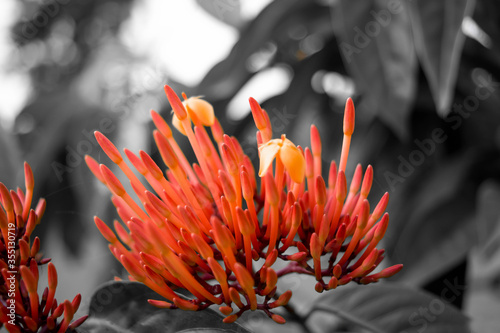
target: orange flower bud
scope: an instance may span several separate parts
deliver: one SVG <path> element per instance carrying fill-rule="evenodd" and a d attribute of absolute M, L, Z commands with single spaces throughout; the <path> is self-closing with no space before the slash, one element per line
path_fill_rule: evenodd
<path fill-rule="evenodd" d="M 106 154 L 114 163 L 119 164 L 123 159 L 120 153 L 114 144 L 104 135 L 100 132 L 95 130 L 94 135 L 97 141 L 103 150 Z"/>

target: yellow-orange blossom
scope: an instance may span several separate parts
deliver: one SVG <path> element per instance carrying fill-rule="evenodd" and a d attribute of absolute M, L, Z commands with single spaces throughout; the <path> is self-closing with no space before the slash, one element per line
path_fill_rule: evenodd
<path fill-rule="evenodd" d="M 96 138 L 107 155 L 127 176 L 142 207 L 130 196 L 110 169 L 87 156 L 85 161 L 96 177 L 111 190 L 113 202 L 122 221 L 114 220 L 115 233 L 99 218 L 95 218 L 96 225 L 108 241 L 111 252 L 125 267 L 133 280 L 142 282 L 169 301 L 150 300 L 151 304 L 160 307 L 200 310 L 217 303 L 227 322 L 235 321 L 244 311 L 260 309 L 278 323 L 284 323 L 284 319 L 271 311 L 276 307 L 286 305 L 292 294 L 290 290 L 276 296 L 278 278 L 291 272 L 316 276 L 316 291 L 330 290 L 352 281 L 363 284 L 374 282 L 397 273 L 403 265 L 396 265 L 371 274 L 384 257 L 384 250 L 376 248 L 387 227 L 389 214 L 384 213 L 388 200 L 387 192 L 371 212 L 367 198 L 373 179 L 373 170 L 369 165 L 363 177 L 361 165 L 357 166 L 348 191 L 345 172 L 351 136 L 354 129 L 354 107 L 351 99 L 347 100 L 344 121 L 344 140 L 338 172 L 335 162 L 330 163 L 328 182 L 322 178 L 321 141 L 316 126 L 311 127 L 311 149 L 298 147 L 283 135 L 278 139 L 272 139 L 272 128 L 267 114 L 252 97 L 250 103 L 257 129 L 260 159 L 259 182 L 252 164 L 235 138 L 225 135 L 209 104 L 201 99 L 191 98 L 182 102 L 169 86 L 164 88 L 174 113 L 173 125 L 187 136 L 198 162 L 190 165 L 174 139 L 170 128 L 158 112 L 150 112 L 157 129 L 153 133 L 157 147 L 168 169 L 164 173 L 148 154 L 141 150 L 138 156 L 125 148 L 124 152 L 130 162 L 148 183 L 152 191 L 145 187 L 125 162 L 121 153 L 103 134 L 96 132 Z M 179 287 L 187 289 L 195 296 L 189 301 L 174 292 Z M 275 270 L 277 259 L 288 263 Z M 327 264 L 321 262 L 322 255 L 330 258 Z M 204 127 L 210 127 L 213 141 Z"/>

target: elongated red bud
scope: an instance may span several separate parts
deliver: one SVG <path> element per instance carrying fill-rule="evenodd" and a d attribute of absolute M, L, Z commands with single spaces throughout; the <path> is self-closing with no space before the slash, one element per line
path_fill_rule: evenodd
<path fill-rule="evenodd" d="M 95 216 L 94 221 L 97 227 L 103 236 L 108 242 L 112 244 L 116 242 L 117 240 L 116 236 L 113 232 L 99 217 Z"/>
<path fill-rule="evenodd" d="M 160 114 L 153 110 L 150 111 L 150 112 L 152 120 L 156 127 L 160 132 L 162 134 L 167 138 L 173 137 L 172 136 L 172 132 L 169 126 L 164 119 Z"/>
<path fill-rule="evenodd" d="M 178 119 L 182 121 L 183 120 L 188 116 L 185 108 L 182 102 L 177 95 L 170 86 L 166 85 L 165 84 L 164 89 L 167 97 L 174 112 Z"/>
<path fill-rule="evenodd" d="M 168 142 L 167 139 L 156 130 L 153 133 L 155 142 L 158 147 L 163 160 L 167 166 L 171 169 L 175 169 L 178 165 L 178 160 L 176 155 L 171 146 Z"/>
<path fill-rule="evenodd" d="M 107 185 L 114 194 L 120 197 L 122 197 L 126 192 L 123 186 L 116 176 L 113 173 L 108 167 L 102 164 L 100 166 L 100 170 L 103 177 Z"/>
<path fill-rule="evenodd" d="M 355 125 L 355 110 L 353 102 L 351 98 L 349 97 L 346 102 L 344 114 L 343 130 L 345 135 L 351 136 L 353 133 Z"/>
<path fill-rule="evenodd" d="M 281 294 L 277 300 L 269 304 L 269 305 L 271 309 L 276 307 L 281 306 L 287 305 L 289 301 L 292 296 L 292 292 L 291 290 L 287 290 L 285 293 Z"/>
<path fill-rule="evenodd" d="M 106 182 L 103 177 L 100 170 L 99 163 L 94 159 L 88 155 L 85 155 L 85 161 L 88 167 L 94 175 L 101 183 L 106 184 Z"/>
<path fill-rule="evenodd" d="M 106 154 L 114 163 L 119 164 L 123 159 L 119 151 L 113 143 L 104 135 L 100 132 L 95 130 L 94 135 L 97 141 L 103 150 Z"/>
<path fill-rule="evenodd" d="M 317 178 L 316 176 L 315 189 L 315 195 L 316 201 L 318 205 L 325 205 L 327 199 L 326 186 L 324 181 L 322 177 L 318 176 Z"/>
<path fill-rule="evenodd" d="M 267 123 L 264 114 L 264 112 L 259 104 L 254 98 L 250 97 L 249 100 L 251 110 L 256 127 L 260 130 L 264 130 L 267 126 Z"/>
<path fill-rule="evenodd" d="M 32 170 L 30 166 L 27 162 L 24 162 L 24 166 L 25 182 L 26 189 L 31 190 L 33 190 L 34 186 L 34 178 Z"/>

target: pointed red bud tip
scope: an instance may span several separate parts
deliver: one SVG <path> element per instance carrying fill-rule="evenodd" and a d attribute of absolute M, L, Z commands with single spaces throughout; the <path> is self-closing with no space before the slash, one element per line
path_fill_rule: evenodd
<path fill-rule="evenodd" d="M 221 248 L 231 248 L 233 247 L 235 243 L 234 238 L 231 237 L 231 234 L 227 227 L 223 225 L 221 221 L 216 217 L 212 216 L 210 221 L 213 228 L 212 230 L 214 234 L 214 236 L 218 244 Z"/>
<path fill-rule="evenodd" d="M 275 308 L 275 307 L 287 305 L 290 300 L 292 296 L 292 291 L 290 290 L 288 290 L 281 295 L 280 295 L 278 299 L 270 304 L 270 308 Z"/>
<path fill-rule="evenodd" d="M 253 200 L 254 192 L 254 191 L 250 177 L 247 172 L 242 170 L 240 173 L 241 185 L 243 197 L 248 201 L 249 200 Z"/>
<path fill-rule="evenodd" d="M 155 142 L 157 146 L 158 147 L 163 160 L 167 166 L 171 169 L 175 169 L 178 165 L 178 162 L 177 157 L 174 152 L 171 146 L 168 142 L 167 139 L 156 130 L 153 133 Z"/>
<path fill-rule="evenodd" d="M 233 310 L 232 307 L 228 306 L 221 306 L 220 305 L 219 310 L 223 315 L 227 316 L 231 314 Z"/>
<path fill-rule="evenodd" d="M 338 264 L 336 265 L 335 265 L 332 271 L 333 275 L 338 278 L 339 278 L 342 273 L 342 267 Z"/>
<path fill-rule="evenodd" d="M 174 112 L 178 119 L 182 121 L 183 120 L 187 117 L 187 112 L 182 102 L 174 91 L 170 86 L 166 85 L 165 84 L 164 88 L 167 98 Z"/>
<path fill-rule="evenodd" d="M 164 176 L 162 171 L 159 167 L 149 155 L 145 152 L 141 150 L 139 153 L 142 162 L 148 171 L 152 174 L 154 178 L 158 180 L 162 178 Z"/>
<path fill-rule="evenodd" d="M 38 282 L 36 278 L 29 268 L 25 266 L 21 266 L 20 268 L 21 276 L 24 282 L 29 294 L 33 294 L 37 293 L 37 290 Z"/>
<path fill-rule="evenodd" d="M 287 260 L 295 261 L 300 262 L 304 260 L 307 256 L 307 253 L 305 252 L 297 252 L 297 253 L 289 255 L 286 256 Z"/>
<path fill-rule="evenodd" d="M 180 309 L 190 311 L 194 311 L 198 310 L 199 306 L 191 302 L 192 301 L 185 300 L 181 298 L 174 297 L 173 300 L 174 304 Z"/>
<path fill-rule="evenodd" d="M 234 266 L 234 272 L 238 281 L 241 286 L 245 291 L 247 294 L 251 291 L 253 290 L 254 284 L 254 280 L 250 273 L 246 268 L 246 267 L 241 264 L 237 262 Z"/>
<path fill-rule="evenodd" d="M 316 201 L 318 205 L 325 205 L 327 200 L 326 186 L 324 180 L 321 176 L 317 176 L 316 178 L 315 187 L 315 195 Z"/>
<path fill-rule="evenodd" d="M 366 274 L 366 272 L 372 268 L 376 261 L 379 256 L 379 252 L 377 249 L 373 249 L 371 253 L 369 255 L 363 262 L 360 266 L 350 273 L 349 275 L 353 278 L 359 277 L 365 274 Z"/>
<path fill-rule="evenodd" d="M 247 217 L 244 211 L 238 206 L 236 208 L 236 212 L 240 229 L 242 235 L 246 236 L 250 236 L 255 233 L 255 228 L 253 223 Z"/>
<path fill-rule="evenodd" d="M 312 151 L 314 156 L 320 156 L 321 154 L 322 149 L 321 140 L 318 129 L 315 125 L 311 125 L 310 135 L 311 137 L 311 145 Z"/>
<path fill-rule="evenodd" d="M 20 238 L 19 243 L 18 243 L 22 262 L 27 262 L 28 258 L 30 254 L 30 249 L 28 244 L 25 240 L 21 239 Z"/>
<path fill-rule="evenodd" d="M 367 169 L 366 169 L 361 188 L 361 195 L 364 195 L 362 196 L 367 197 L 371 189 L 373 181 L 373 167 L 370 165 L 368 165 Z"/>
<path fill-rule="evenodd" d="M 75 311 L 79 308 L 82 298 L 81 294 L 77 294 L 74 298 L 72 302 L 71 303 L 72 309 L 73 307 L 73 312 L 77 312 Z"/>
<path fill-rule="evenodd" d="M 338 285 L 338 280 L 334 275 L 330 280 L 327 286 L 328 290 L 333 289 L 335 289 Z"/>
<path fill-rule="evenodd" d="M 99 165 L 97 161 L 90 156 L 89 155 L 85 155 L 85 161 L 88 167 L 94 175 L 101 183 L 106 184 L 106 183 L 101 173 Z"/>
<path fill-rule="evenodd" d="M 271 317 L 272 320 L 279 324 L 285 324 L 286 322 L 286 320 L 281 316 L 276 314 L 272 314 Z"/>
<path fill-rule="evenodd" d="M 229 294 L 232 301 L 236 305 L 240 308 L 243 308 L 244 306 L 241 300 L 240 295 L 237 290 L 233 287 L 230 287 L 229 290 Z"/>
<path fill-rule="evenodd" d="M 231 203 L 236 201 L 236 193 L 233 185 L 231 180 L 227 174 L 224 170 L 219 170 L 218 175 L 219 180 L 223 190 L 225 196 L 230 203 Z"/>
<path fill-rule="evenodd" d="M 375 231 L 374 238 L 375 239 L 378 241 L 380 241 L 383 237 L 384 236 L 388 226 L 389 220 L 389 214 L 387 213 L 385 213 L 382 219 L 378 224 Z"/>
<path fill-rule="evenodd" d="M 162 116 L 160 114 L 153 110 L 150 111 L 150 112 L 152 120 L 156 127 L 165 137 L 170 138 L 172 137 L 172 132 L 169 126 Z"/>
<path fill-rule="evenodd" d="M 229 173 L 234 174 L 238 173 L 238 162 L 236 157 L 232 150 L 227 144 L 223 143 L 221 146 L 222 153 L 222 157 L 225 165 Z"/>
<path fill-rule="evenodd" d="M 24 316 L 24 321 L 28 329 L 32 332 L 36 332 L 38 329 L 38 325 L 32 318 L 28 316 Z M 7 330 L 10 332 L 22 332 L 18 330 L 17 331 L 13 330 L 14 331 Z"/>
<path fill-rule="evenodd" d="M 367 224 L 370 212 L 370 207 L 368 199 L 364 199 L 361 205 L 361 209 L 359 213 L 357 225 L 357 228 L 361 229 L 361 230 L 365 228 Z"/>
<path fill-rule="evenodd" d="M 12 212 L 13 210 L 13 202 L 9 191 L 6 186 L 2 183 L 0 183 L 0 194 L 2 201 L 2 203 L 6 212 Z"/>
<path fill-rule="evenodd" d="M 343 130 L 345 135 L 350 136 L 352 135 L 354 130 L 355 124 L 355 110 L 353 102 L 351 98 L 349 97 L 346 102 L 344 116 Z"/>
<path fill-rule="evenodd" d="M 280 196 L 279 195 L 278 190 L 274 181 L 273 175 L 269 172 L 265 174 L 264 182 L 265 180 L 265 194 L 266 194 L 265 198 L 268 203 L 272 206 L 276 206 L 278 205 Z"/>
<path fill-rule="evenodd" d="M 293 206 L 292 225 L 292 227 L 298 227 L 302 221 L 302 210 L 300 204 L 297 202 L 295 202 Z"/>
<path fill-rule="evenodd" d="M 94 135 L 97 140 L 97 141 L 106 154 L 114 163 L 119 164 L 123 159 L 119 151 L 113 143 L 104 135 L 98 131 L 94 131 Z"/>
<path fill-rule="evenodd" d="M 25 183 L 26 189 L 32 190 L 34 187 L 34 178 L 32 170 L 30 166 L 27 162 L 24 162 Z"/>
<path fill-rule="evenodd" d="M 263 130 L 267 127 L 267 123 L 266 118 L 264 114 L 264 112 L 259 104 L 254 98 L 250 97 L 249 100 L 251 110 L 256 126 L 259 130 Z"/>
<path fill-rule="evenodd" d="M 143 175 L 145 175 L 147 172 L 148 171 L 146 167 L 140 158 L 131 151 L 129 149 L 125 148 L 124 151 L 125 154 L 134 167 Z"/>
<path fill-rule="evenodd" d="M 338 174 L 337 178 L 337 182 L 335 187 L 336 197 L 339 202 L 340 202 L 344 201 L 347 195 L 347 189 L 345 173 L 342 169 Z"/>
<path fill-rule="evenodd" d="M 305 165 L 305 175 L 308 179 L 309 178 L 313 177 L 314 173 L 314 160 L 310 149 L 308 148 L 310 147 L 306 147 L 304 151 Z"/>
<path fill-rule="evenodd" d="M 57 272 L 55 267 L 54 264 L 50 263 L 48 265 L 48 284 L 49 290 L 53 291 L 54 290 L 56 289 L 58 282 Z"/>
<path fill-rule="evenodd" d="M 212 134 L 214 139 L 217 143 L 221 143 L 223 139 L 224 131 L 220 123 L 216 117 L 214 120 L 214 122 L 211 127 Z"/>
<path fill-rule="evenodd" d="M 55 319 L 56 318 L 60 317 L 63 314 L 64 310 L 64 303 L 62 303 L 58 305 L 57 304 L 57 301 L 54 300 L 54 305 L 57 305 L 56 307 L 55 310 L 53 310 L 51 317 Z"/>
<path fill-rule="evenodd" d="M 33 242 L 31 247 L 31 251 L 30 253 L 31 257 L 35 257 L 38 253 L 40 248 L 40 241 L 39 237 L 35 237 L 34 241 Z"/>
<path fill-rule="evenodd" d="M 133 262 L 127 257 L 125 255 L 121 255 L 120 257 L 120 261 L 127 271 L 133 278 L 139 282 L 143 282 L 145 279 L 145 275 L 143 271 L 138 264 Z"/>
<path fill-rule="evenodd" d="M 159 300 L 147 299 L 148 303 L 158 308 L 162 308 L 171 309 L 173 305 L 174 304 L 164 301 Z"/>
<path fill-rule="evenodd" d="M 321 256 L 323 249 L 318 236 L 316 233 L 313 233 L 310 240 L 310 251 L 311 255 L 314 259 L 319 260 Z"/>
<path fill-rule="evenodd" d="M 102 164 L 100 166 L 100 170 L 103 177 L 107 185 L 113 193 L 119 197 L 122 197 L 126 192 L 123 186 L 116 176 L 113 173 L 108 167 Z"/>
<path fill-rule="evenodd" d="M 238 315 L 237 314 L 233 314 L 233 315 L 228 316 L 225 318 L 223 320 L 224 323 L 231 323 L 235 322 L 238 318 Z"/>
<path fill-rule="evenodd" d="M 113 244 L 118 241 L 115 235 L 112 231 L 99 217 L 95 216 L 94 221 L 97 227 L 103 236 L 109 243 Z"/>
<path fill-rule="evenodd" d="M 68 326 L 68 330 L 71 331 L 75 330 L 75 328 L 76 328 L 83 324 L 89 316 L 87 315 L 84 316 L 74 321 Z"/>
<path fill-rule="evenodd" d="M 387 207 L 389 199 L 389 194 L 387 191 L 380 200 L 373 212 L 371 218 L 376 221 L 377 220 L 383 215 L 385 210 Z"/>
<path fill-rule="evenodd" d="M 333 189 L 335 187 L 337 175 L 337 166 L 334 160 L 330 164 L 329 172 L 328 183 L 329 189 Z"/>
<path fill-rule="evenodd" d="M 275 270 L 269 267 L 266 272 L 266 288 L 264 288 L 268 291 L 266 294 L 272 291 L 272 289 L 274 289 L 277 283 L 278 279 L 278 278 L 277 274 Z"/>
<path fill-rule="evenodd" d="M 263 266 L 270 267 L 276 262 L 278 256 L 278 252 L 277 249 L 273 249 L 270 254 L 268 254 L 264 264 Z"/>
<path fill-rule="evenodd" d="M 350 185 L 349 192 L 355 194 L 359 191 L 361 185 L 363 173 L 362 175 L 362 168 L 361 164 L 357 164 L 352 180 Z"/>
<path fill-rule="evenodd" d="M 373 274 L 378 278 L 387 278 L 391 277 L 399 272 L 403 268 L 403 264 L 398 264 L 394 265 L 384 269 L 378 273 L 377 274 Z"/>

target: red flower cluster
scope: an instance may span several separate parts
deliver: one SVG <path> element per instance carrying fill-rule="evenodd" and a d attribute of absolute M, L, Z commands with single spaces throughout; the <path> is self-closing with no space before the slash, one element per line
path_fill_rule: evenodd
<path fill-rule="evenodd" d="M 331 163 L 327 182 L 322 178 L 321 141 L 316 127 L 311 127 L 311 149 L 297 147 L 283 135 L 280 139 L 273 139 L 270 118 L 254 99 L 249 99 L 256 126 L 260 157 L 259 181 L 250 160 L 235 138 L 225 135 L 209 103 L 197 98 L 181 100 L 168 85 L 164 87 L 174 113 L 173 123 L 188 139 L 198 161 L 193 166 L 189 163 L 172 135 L 171 129 L 160 115 L 152 111 L 152 117 L 157 129 L 153 133 L 156 144 L 168 169 L 165 174 L 146 152 L 140 151 L 139 156 L 126 149 L 125 154 L 130 162 L 146 180 L 153 191 L 148 191 L 127 164 L 116 147 L 100 132 L 95 133 L 98 142 L 107 155 L 126 175 L 142 207 L 130 196 L 110 169 L 87 156 L 86 162 L 96 177 L 112 191 L 112 200 L 123 223 L 114 221 L 114 232 L 96 216 L 95 223 L 108 242 L 111 252 L 123 264 L 132 279 L 141 282 L 170 301 L 150 300 L 151 304 L 161 307 L 200 310 L 217 303 L 227 322 L 233 322 L 246 310 L 261 310 L 278 323 L 284 323 L 284 319 L 270 310 L 287 304 L 292 294 L 289 290 L 278 297 L 276 293 L 278 279 L 286 274 L 297 273 L 314 276 L 317 280 L 316 291 L 330 290 L 351 281 L 366 284 L 391 276 L 401 269 L 403 265 L 397 265 L 372 273 L 384 257 L 384 250 L 376 248 L 388 226 L 388 214 L 384 214 L 388 201 L 388 194 L 384 195 L 371 212 L 367 197 L 373 181 L 373 171 L 370 165 L 363 176 L 361 166 L 357 167 L 348 191 L 345 172 L 351 136 L 354 129 L 354 107 L 351 100 L 347 101 L 344 124 L 344 140 L 338 172 L 335 162 Z M 175 288 L 185 288 L 196 297 L 188 301 L 174 292 Z M 275 268 L 278 261 L 284 262 L 281 269 Z M 207 132 L 205 126 L 211 129 L 212 139 Z"/>
<path fill-rule="evenodd" d="M 45 210 L 46 205 L 45 200 L 41 199 L 35 210 L 30 209 L 33 195 L 34 183 L 33 174 L 29 165 L 26 162 L 24 166 L 25 174 L 26 194 L 20 189 L 9 191 L 4 184 L 0 183 L 0 199 L 2 209 L 0 209 L 0 268 L 1 272 L 0 281 L 0 323 L 10 332 L 65 332 L 81 325 L 87 316 L 70 323 L 79 306 L 82 297 L 78 294 L 71 303 L 68 299 L 59 305 L 55 297 L 57 282 L 57 273 L 55 267 L 48 258 L 43 259 L 39 251 L 41 242 L 37 236 L 31 243 L 30 237 L 36 225 L 39 224 Z M 39 266 L 48 263 L 48 285 L 45 289 L 40 300 L 38 293 Z"/>

